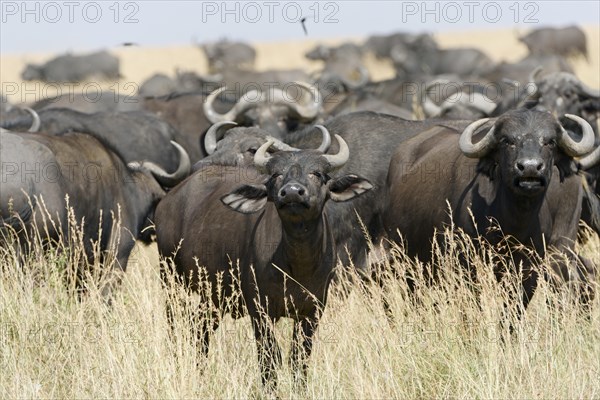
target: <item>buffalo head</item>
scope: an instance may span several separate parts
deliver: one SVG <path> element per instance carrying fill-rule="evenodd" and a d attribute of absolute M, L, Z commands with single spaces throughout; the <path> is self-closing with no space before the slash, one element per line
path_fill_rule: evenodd
<path fill-rule="evenodd" d="M 334 155 L 327 155 L 318 150 L 310 150 L 278 152 L 273 155 L 268 155 L 267 150 L 274 142 L 270 140 L 259 148 L 254 157 L 255 166 L 270 177 L 261 185 L 243 185 L 221 198 L 222 202 L 231 209 L 243 213 L 252 213 L 262 210 L 268 201 L 273 202 L 282 220 L 292 223 L 301 223 L 308 220 L 315 220 L 321 215 L 325 202 L 329 199 L 338 202 L 350 200 L 372 188 L 371 183 L 365 179 L 355 175 L 348 175 L 332 178 L 329 174 L 342 167 L 349 160 L 349 150 L 347 144 L 340 136 L 336 135 L 340 148 L 339 152 Z"/>
<path fill-rule="evenodd" d="M 479 169 L 493 178 L 498 177 L 504 186 L 517 195 L 536 195 L 545 192 L 552 176 L 553 165 L 557 166 L 561 174 L 561 179 L 573 173 L 573 158 L 588 154 L 594 147 L 594 133 L 591 126 L 583 118 L 568 114 L 564 116 L 580 125 L 583 135 L 579 142 L 574 141 L 555 117 L 546 112 L 517 110 L 507 113 L 500 117 L 477 143 L 473 143 L 472 137 L 476 130 L 487 122 L 487 118 L 473 122 L 461 134 L 459 144 L 461 151 L 468 157 L 480 159 Z"/>
<path fill-rule="evenodd" d="M 233 121 L 245 126 L 256 126 L 266 130 L 276 137 L 283 139 L 288 132 L 298 129 L 301 124 L 314 121 L 320 114 L 322 110 L 322 101 L 318 89 L 305 83 L 296 82 L 297 91 L 293 90 L 283 90 L 279 88 L 274 88 L 268 91 L 252 90 L 244 94 L 233 107 L 226 113 L 220 114 L 213 108 L 213 103 L 217 96 L 228 88 L 223 87 L 215 91 L 208 96 L 203 106 L 207 119 L 214 124 L 225 121 Z"/>
<path fill-rule="evenodd" d="M 274 138 L 265 130 L 255 127 L 239 127 L 237 123 L 230 121 L 222 121 L 211 126 L 205 135 L 204 140 L 204 147 L 209 155 L 195 164 L 193 170 L 195 171 L 204 166 L 211 165 L 233 166 L 244 165 L 250 165 L 253 161 L 254 155 L 260 146 L 269 140 L 274 142 L 271 148 L 280 151 L 294 151 L 301 150 L 285 143 L 278 139 Z M 322 137 L 322 141 L 318 148 L 322 152 L 326 152 L 331 144 L 331 139 L 328 131 L 321 125 L 314 126 L 321 131 Z"/>
<path fill-rule="evenodd" d="M 558 116 L 566 114 L 577 114 L 593 124 L 600 114 L 600 90 L 591 88 L 586 85 L 582 82 L 573 74 L 566 72 L 556 72 L 543 76 L 540 80 L 535 80 L 535 73 L 530 79 L 533 93 L 529 100 L 534 102 L 536 110 L 545 111 L 549 111 Z M 564 123 L 569 124 L 569 121 L 560 121 Z"/>
<path fill-rule="evenodd" d="M 28 64 L 25 68 L 21 75 L 21 78 L 26 81 L 41 80 L 43 79 L 43 72 L 41 67 L 36 65 Z"/>

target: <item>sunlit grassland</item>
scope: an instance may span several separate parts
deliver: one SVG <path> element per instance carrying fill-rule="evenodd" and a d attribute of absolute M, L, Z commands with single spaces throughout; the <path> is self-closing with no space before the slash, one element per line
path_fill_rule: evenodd
<path fill-rule="evenodd" d="M 328 303 L 317 333 L 306 388 L 295 386 L 286 362 L 279 372 L 278 394 L 284 398 L 428 398 L 434 397 L 481 398 L 592 398 L 600 396 L 600 309 L 597 298 L 585 312 L 572 288 L 552 289 L 543 281 L 523 319 L 517 319 L 514 306 L 505 313 L 503 304 L 516 281 L 514 276 L 498 284 L 492 273 L 493 250 L 475 247 L 466 239 L 454 235 L 448 237 L 449 248 L 437 255 L 442 274 L 437 285 L 425 285 L 417 267 L 396 247 L 390 253 L 393 257 L 387 268 L 399 272 L 384 278 L 383 288 L 373 283 L 347 283 L 331 287 Z M 267 396 L 261 386 L 253 335 L 248 317 L 235 321 L 226 316 L 212 337 L 208 358 L 201 356 L 194 338 L 198 326 L 190 323 L 190 314 L 200 306 L 198 296 L 189 294 L 179 286 L 168 290 L 161 284 L 160 265 L 155 246 L 135 248 L 125 274 L 108 307 L 100 292 L 104 277 L 97 273 L 86 276 L 87 293 L 79 300 L 73 285 L 77 248 L 37 252 L 23 262 L 12 246 L 0 249 L 0 398 L 242 398 Z M 458 260 L 458 251 L 466 252 L 477 270 L 478 284 L 470 284 Z M 291 320 L 283 319 L 276 326 L 286 361 L 291 339 Z M 600 241 L 597 235 L 590 235 L 581 252 L 600 264 Z M 171 333 L 164 306 L 168 298 L 173 302 L 175 330 Z M 410 296 L 404 276 L 416 273 L 416 293 Z M 391 319 L 387 316 L 383 306 L 384 295 L 390 305 Z M 512 335 L 507 332 L 511 323 L 516 329 Z"/>

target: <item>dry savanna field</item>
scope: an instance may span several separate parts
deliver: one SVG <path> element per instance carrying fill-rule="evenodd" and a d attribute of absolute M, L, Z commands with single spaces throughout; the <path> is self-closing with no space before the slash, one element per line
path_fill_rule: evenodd
<path fill-rule="evenodd" d="M 199 298 L 179 289 L 164 289 L 161 283 L 160 262 L 155 246 L 136 246 L 111 306 L 107 306 L 99 293 L 105 279 L 101 266 L 94 266 L 86 280 L 90 289 L 81 301 L 73 291 L 73 266 L 81 255 L 81 245 L 71 244 L 50 252 L 36 252 L 23 263 L 13 247 L 0 248 L 0 398 L 259 398 L 276 396 L 288 398 L 600 398 L 600 301 L 596 297 L 587 310 L 579 303 L 572 287 L 551 288 L 543 282 L 523 319 L 518 319 L 513 308 L 505 312 L 503 304 L 516 279 L 496 282 L 492 273 L 493 249 L 474 247 L 466 238 L 448 234 L 449 250 L 435 256 L 443 273 L 438 284 L 429 288 L 422 277 L 416 276 L 416 296 L 408 296 L 405 275 L 421 269 L 406 258 L 400 248 L 393 249 L 389 267 L 400 274 L 385 278 L 385 290 L 374 284 L 343 283 L 333 287 L 316 338 L 305 387 L 295 384 L 287 363 L 292 323 L 284 318 L 277 325 L 277 333 L 284 355 L 277 393 L 265 393 L 261 385 L 253 334 L 248 317 L 235 321 L 226 316 L 212 338 L 208 358 L 200 357 L 193 333 L 200 326 L 190 323 L 190 315 L 198 306 Z M 124 78 L 118 83 L 121 88 L 128 82 L 139 83 L 157 71 L 173 75 L 176 68 L 206 73 L 206 63 L 200 50 L 187 46 L 158 49 L 135 47 L 113 49 L 121 59 Z M 457 33 L 436 36 L 443 46 L 469 45 L 484 49 L 494 60 L 517 60 L 527 51 L 517 41 L 513 30 Z M 259 69 L 300 67 L 315 70 L 319 65 L 304 59 L 302 54 L 317 42 L 257 44 Z M 37 100 L 35 92 L 24 99 L 19 75 L 25 63 L 44 61 L 50 54 L 2 55 L 0 73 L 3 91 L 12 102 Z M 600 28 L 586 27 L 590 60 L 575 60 L 576 74 L 591 87 L 600 87 Z M 577 246 L 581 252 L 600 266 L 600 238 L 588 233 Z M 477 269 L 479 279 L 476 288 L 466 282 L 456 253 L 466 252 Z M 375 80 L 393 76 L 392 66 L 369 58 L 368 66 Z M 174 330 L 171 334 L 164 307 L 168 299 L 174 306 Z M 393 317 L 388 319 L 382 304 L 383 295 L 388 299 Z M 512 335 L 498 322 L 503 318 L 516 328 Z M 18 87 L 15 93 L 5 91 L 11 85 Z"/>

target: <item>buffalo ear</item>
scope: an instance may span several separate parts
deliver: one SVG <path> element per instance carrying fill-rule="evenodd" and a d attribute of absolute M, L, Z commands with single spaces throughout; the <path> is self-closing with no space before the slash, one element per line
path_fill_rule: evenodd
<path fill-rule="evenodd" d="M 330 199 L 337 202 L 341 202 L 350 200 L 372 189 L 373 185 L 367 180 L 355 175 L 348 175 L 335 178 L 328 182 L 329 194 Z"/>
<path fill-rule="evenodd" d="M 563 182 L 566 177 L 570 177 L 578 171 L 578 167 L 576 161 L 559 150 L 554 163 L 559 171 L 560 182 Z"/>
<path fill-rule="evenodd" d="M 267 188 L 263 185 L 242 185 L 231 192 L 221 197 L 222 203 L 233 210 L 245 214 L 249 214 L 257 212 L 264 208 L 267 202 Z"/>
<path fill-rule="evenodd" d="M 477 172 L 487 176 L 490 180 L 494 180 L 496 172 L 497 165 L 496 161 L 492 158 L 487 156 L 480 159 L 477 165 L 476 170 Z"/>

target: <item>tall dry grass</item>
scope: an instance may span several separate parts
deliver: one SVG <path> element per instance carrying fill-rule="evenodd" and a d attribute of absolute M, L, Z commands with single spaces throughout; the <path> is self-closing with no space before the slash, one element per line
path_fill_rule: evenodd
<path fill-rule="evenodd" d="M 296 386 L 286 362 L 279 372 L 278 395 L 283 398 L 596 398 L 600 397 L 600 304 L 597 298 L 586 313 L 568 288 L 554 290 L 542 282 L 525 316 L 519 321 L 512 306 L 507 313 L 504 308 L 508 290 L 518 282 L 515 275 L 497 284 L 492 273 L 493 250 L 474 246 L 472 242 L 456 235 L 447 235 L 448 248 L 436 254 L 437 265 L 442 272 L 439 283 L 430 288 L 418 272 L 422 269 L 408 259 L 401 248 L 394 247 L 390 266 L 401 273 L 385 277 L 383 286 L 348 283 L 332 287 L 311 357 L 306 388 Z M 112 295 L 112 305 L 108 307 L 101 293 L 103 274 L 88 274 L 86 281 L 87 292 L 81 301 L 69 283 L 74 272 L 73 263 L 82 258 L 82 247 L 69 245 L 58 250 L 35 251 L 25 260 L 14 245 L 0 247 L 0 398 L 255 398 L 272 397 L 261 386 L 252 328 L 248 317 L 235 321 L 227 316 L 212 337 L 208 358 L 200 356 L 194 337 L 200 326 L 189 324 L 194 308 L 201 306 L 199 298 L 178 287 L 166 289 L 161 282 L 160 265 L 155 248 L 135 247 L 121 285 Z M 468 254 L 478 273 L 478 284 L 470 284 L 457 259 L 460 252 Z M 291 336 L 291 320 L 281 320 L 277 326 L 277 335 L 287 360 Z M 581 251 L 600 264 L 600 238 L 590 234 Z M 172 334 L 166 317 L 165 302 L 174 298 L 174 330 Z M 409 296 L 405 276 L 413 272 L 416 277 L 416 296 Z M 389 303 L 393 320 L 387 318 L 382 299 Z M 510 323 L 516 328 L 513 336 L 507 332 Z M 499 324 L 502 316 L 508 324 Z"/>

